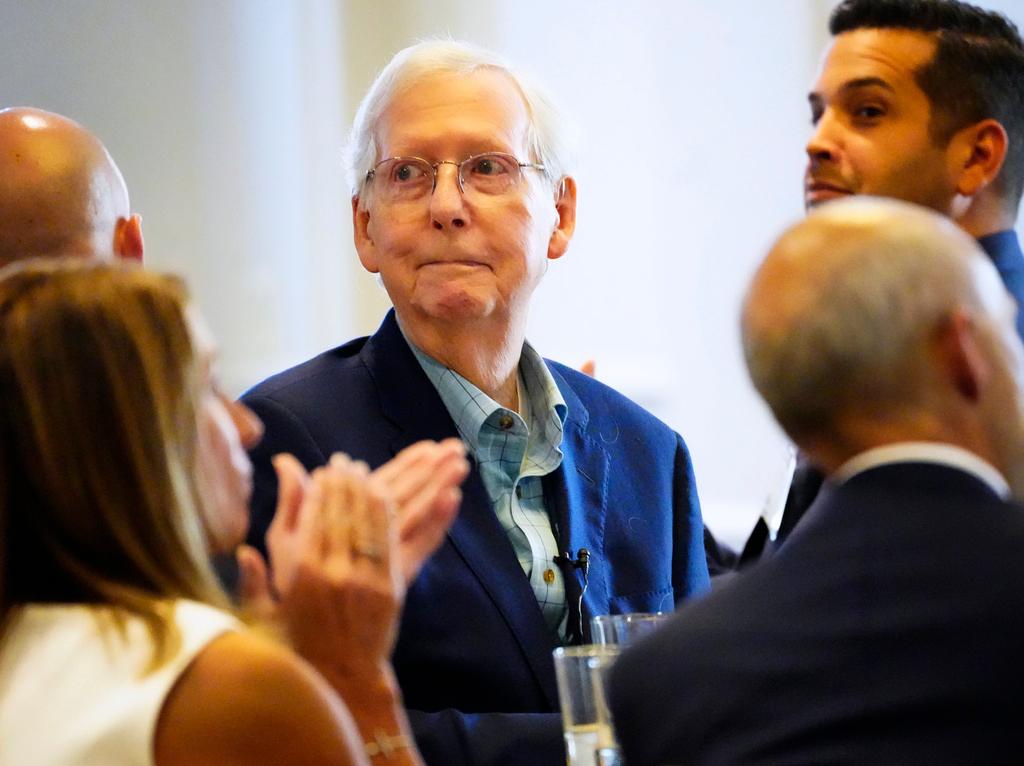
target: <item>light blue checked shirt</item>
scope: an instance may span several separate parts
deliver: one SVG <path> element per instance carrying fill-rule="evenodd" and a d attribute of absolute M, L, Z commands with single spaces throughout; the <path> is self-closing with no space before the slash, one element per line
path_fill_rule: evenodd
<path fill-rule="evenodd" d="M 476 463 L 493 506 L 537 598 L 549 630 L 561 643 L 565 638 L 567 612 L 564 580 L 560 569 L 553 561 L 559 550 L 543 498 L 542 477 L 556 470 L 562 462 L 561 445 L 567 406 L 542 358 L 528 343 L 524 343 L 518 374 L 519 396 L 522 415 L 499 404 L 462 376 L 433 359 L 409 343 L 421 366 L 439 394 Z"/>

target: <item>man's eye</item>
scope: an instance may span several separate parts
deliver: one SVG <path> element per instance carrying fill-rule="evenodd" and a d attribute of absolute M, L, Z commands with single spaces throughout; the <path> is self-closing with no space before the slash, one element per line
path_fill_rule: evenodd
<path fill-rule="evenodd" d="M 407 182 L 416 180 L 424 175 L 424 169 L 415 163 L 399 163 L 394 168 L 392 172 L 392 180 L 399 182 Z"/>
<path fill-rule="evenodd" d="M 498 175 L 509 172 L 505 164 L 498 157 L 481 157 L 474 160 L 471 164 L 470 172 L 475 175 L 484 176 L 491 176 Z"/>
<path fill-rule="evenodd" d="M 854 112 L 855 117 L 868 120 L 876 119 L 884 115 L 884 109 L 875 105 L 864 105 L 857 108 Z"/>

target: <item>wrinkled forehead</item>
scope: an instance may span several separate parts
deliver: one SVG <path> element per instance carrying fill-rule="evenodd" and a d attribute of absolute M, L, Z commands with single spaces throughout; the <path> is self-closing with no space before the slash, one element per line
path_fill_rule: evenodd
<path fill-rule="evenodd" d="M 520 88 L 508 73 L 494 67 L 481 67 L 467 73 L 441 72 L 409 77 L 399 83 L 376 124 L 374 134 L 380 157 L 407 155 L 423 156 L 429 159 L 452 159 L 486 151 L 502 151 L 524 157 L 528 147 L 531 121 L 526 101 Z"/>

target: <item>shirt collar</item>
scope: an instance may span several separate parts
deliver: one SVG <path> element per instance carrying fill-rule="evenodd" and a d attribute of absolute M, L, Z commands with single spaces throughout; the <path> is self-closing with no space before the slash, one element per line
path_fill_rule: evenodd
<path fill-rule="evenodd" d="M 1014 229 L 997 232 L 978 238 L 978 243 L 994 262 L 998 265 L 1005 261 L 1019 260 L 1021 251 L 1017 234 Z"/>
<path fill-rule="evenodd" d="M 831 477 L 835 483 L 840 484 L 869 469 L 893 463 L 930 463 L 948 466 L 969 473 L 985 483 L 1002 499 L 1007 499 L 1010 494 L 1009 486 L 1004 476 L 992 465 L 975 454 L 955 445 L 933 442 L 901 442 L 870 449 L 860 453 L 843 464 Z"/>
<path fill-rule="evenodd" d="M 557 439 L 549 432 L 548 437 L 556 444 L 560 443 L 562 431 L 567 415 L 568 407 L 550 371 L 542 358 L 528 342 L 524 342 L 519 368 L 520 380 L 520 396 L 525 391 L 525 400 L 523 406 L 523 412 L 529 422 L 540 423 L 557 426 Z M 555 417 L 547 417 L 549 413 Z"/>
<path fill-rule="evenodd" d="M 427 377 L 435 388 L 452 418 L 461 437 L 472 447 L 477 444 L 480 430 L 486 420 L 496 411 L 506 409 L 457 372 L 445 366 L 424 352 L 411 342 L 399 323 L 402 334 Z M 529 424 L 542 423 L 545 438 L 556 447 L 561 443 L 562 431 L 568 409 L 563 396 L 543 359 L 528 342 L 524 342 L 519 363 L 517 381 L 523 420 Z"/>

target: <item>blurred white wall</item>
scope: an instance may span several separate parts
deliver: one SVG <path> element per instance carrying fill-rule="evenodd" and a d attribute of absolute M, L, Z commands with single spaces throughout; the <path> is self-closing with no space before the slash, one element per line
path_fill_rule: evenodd
<path fill-rule="evenodd" d="M 827 40 L 826 21 L 833 0 L 650 1 L 626 4 L 615 0 L 294 0 L 4 0 L 0 5 L 0 105 L 28 104 L 68 114 L 97 132 L 119 162 L 144 221 L 150 266 L 185 273 L 223 346 L 223 377 L 236 392 L 279 369 L 376 326 L 388 302 L 374 280 L 360 271 L 351 243 L 349 198 L 339 163 L 340 148 L 358 98 L 392 53 L 417 38 L 447 34 L 500 50 L 547 85 L 581 129 L 579 227 L 568 256 L 552 264 L 535 302 L 529 336 L 544 354 L 574 364 L 595 356 L 600 377 L 645 404 L 684 435 L 691 447 L 707 520 L 724 538 L 742 540 L 780 472 L 786 444 L 748 384 L 738 344 L 737 310 L 746 281 L 771 238 L 802 213 L 800 184 L 809 125 L 806 93 Z M 984 5 L 1003 11 L 1024 26 L 1024 0 L 984 0 Z"/>

